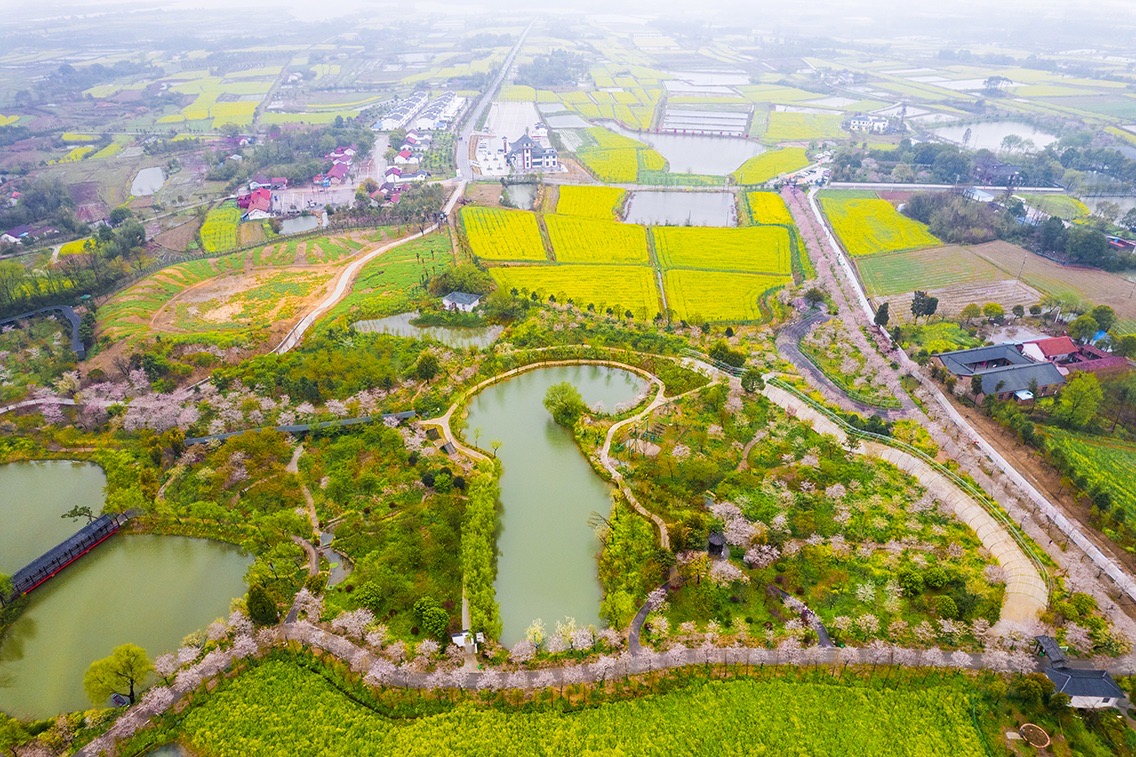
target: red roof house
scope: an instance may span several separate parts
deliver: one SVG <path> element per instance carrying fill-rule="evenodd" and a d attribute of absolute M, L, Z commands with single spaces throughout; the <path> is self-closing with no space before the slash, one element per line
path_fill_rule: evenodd
<path fill-rule="evenodd" d="M 1022 343 L 1022 353 L 1038 361 L 1044 360 L 1052 362 L 1064 359 L 1078 352 L 1077 346 L 1070 337 L 1066 336 L 1045 338 Z"/>

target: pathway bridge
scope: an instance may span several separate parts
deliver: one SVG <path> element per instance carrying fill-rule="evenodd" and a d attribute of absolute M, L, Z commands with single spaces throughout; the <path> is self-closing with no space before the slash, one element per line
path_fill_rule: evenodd
<path fill-rule="evenodd" d="M 121 514 L 104 514 L 84 526 L 77 532 L 19 570 L 12 576 L 13 592 L 9 599 L 21 596 L 40 586 L 120 530 L 122 526 L 136 514 L 134 511 Z"/>
<path fill-rule="evenodd" d="M 416 416 L 416 411 L 403 411 L 401 412 L 369 415 L 339 420 L 318 422 L 314 423 L 262 427 L 228 432 L 198 437 L 185 438 L 184 444 L 191 445 L 207 443 L 215 440 L 222 441 L 249 431 L 277 430 L 284 433 L 297 434 L 320 430 L 361 424 L 392 419 L 401 422 Z"/>
<path fill-rule="evenodd" d="M 86 350 L 80 337 L 80 330 L 81 320 L 72 307 L 64 305 L 46 307 L 24 313 L 8 318 L 0 319 L 0 326 L 2 326 L 57 311 L 67 320 L 71 330 L 71 347 L 81 361 L 86 358 Z"/>

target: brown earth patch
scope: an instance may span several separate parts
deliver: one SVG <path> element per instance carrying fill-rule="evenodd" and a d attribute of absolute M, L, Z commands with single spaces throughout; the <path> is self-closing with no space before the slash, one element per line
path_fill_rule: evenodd
<path fill-rule="evenodd" d="M 154 239 L 162 247 L 173 251 L 184 252 L 194 240 L 199 226 L 197 219 L 195 219 L 171 228 L 158 234 Z"/>

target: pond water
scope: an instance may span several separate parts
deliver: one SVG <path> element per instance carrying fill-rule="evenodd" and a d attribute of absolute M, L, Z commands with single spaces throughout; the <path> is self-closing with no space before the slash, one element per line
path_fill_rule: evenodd
<path fill-rule="evenodd" d="M 1030 140 L 1038 150 L 1059 139 L 1056 135 L 1038 129 L 1028 124 L 1014 121 L 990 121 L 986 122 L 937 128 L 933 132 L 943 138 L 961 145 L 966 131 L 970 128 L 971 136 L 967 146 L 971 149 L 987 149 L 997 151 L 1001 149 L 1003 139 L 1011 134 Z"/>
<path fill-rule="evenodd" d="M 505 187 L 504 192 L 513 206 L 520 209 L 529 210 L 533 208 L 538 192 L 538 186 L 534 183 L 525 183 L 523 184 L 512 184 Z"/>
<path fill-rule="evenodd" d="M 135 177 L 132 183 L 131 190 L 131 194 L 138 197 L 152 195 L 161 189 L 166 179 L 163 171 L 161 167 L 151 167 L 140 170 Z"/>
<path fill-rule="evenodd" d="M 301 233 L 313 230 L 318 227 L 326 227 L 328 223 L 326 213 L 323 213 L 318 216 L 314 215 L 304 215 L 283 219 L 281 226 L 281 234 L 286 235 Z"/>
<path fill-rule="evenodd" d="M 143 647 L 152 658 L 176 649 L 185 634 L 203 628 L 216 617 L 227 616 L 230 600 L 245 593 L 244 575 L 251 559 L 236 547 L 216 542 L 172 536 L 116 535 L 31 594 L 30 605 L 11 627 L 0 649 L 0 676 L 8 685 L 0 688 L 0 709 L 20 716 L 41 717 L 91 707 L 82 687 L 83 676 L 92 661 L 107 656 L 117 645 L 130 642 Z"/>
<path fill-rule="evenodd" d="M 503 442 L 497 453 L 504 467 L 501 479 L 502 527 L 498 542 L 499 556 L 496 589 L 503 625 L 502 641 L 509 646 L 522 638 L 527 627 L 539 617 L 551 631 L 557 620 L 572 616 L 580 625 L 599 624 L 600 589 L 597 578 L 596 552 L 599 544 L 587 521 L 592 513 L 609 514 L 611 489 L 593 470 L 567 430 L 556 425 L 543 405 L 544 394 L 552 384 L 568 381 L 578 388 L 587 405 L 602 401 L 607 408 L 634 399 L 647 383 L 628 371 L 597 366 L 567 366 L 534 370 L 485 389 L 470 401 L 464 438 L 488 449 L 491 439 Z"/>
<path fill-rule="evenodd" d="M 727 192 L 699 192 L 675 190 L 634 191 L 629 199 L 625 221 L 629 223 L 655 225 L 732 226 L 736 226 L 736 213 L 733 195 Z"/>
<path fill-rule="evenodd" d="M 430 337 L 449 346 L 463 348 L 472 346 L 485 347 L 494 342 L 504 329 L 500 326 L 475 327 L 419 326 L 414 325 L 410 322 L 420 315 L 416 311 L 377 319 L 359 321 L 353 324 L 356 330 L 366 333 L 381 333 L 414 338 Z"/>
<path fill-rule="evenodd" d="M 747 160 L 765 151 L 764 147 L 756 142 L 740 137 L 681 134 L 640 133 L 612 124 L 605 124 L 609 129 L 651 145 L 668 160 L 671 173 L 689 173 L 725 176 L 735 171 Z"/>
<path fill-rule="evenodd" d="M 0 467 L 0 524 L 0 572 L 11 574 L 79 530 L 86 522 L 85 517 L 78 520 L 65 519 L 60 516 L 75 506 L 89 506 L 94 514 L 101 512 L 105 476 L 101 468 L 92 464 L 68 461 L 37 461 L 7 464 Z"/>
<path fill-rule="evenodd" d="M 1080 198 L 1093 212 L 1097 211 L 1101 203 L 1108 202 L 1116 204 L 1120 209 L 1122 215 L 1128 211 L 1136 207 L 1136 196 L 1127 195 L 1097 195 Z"/>

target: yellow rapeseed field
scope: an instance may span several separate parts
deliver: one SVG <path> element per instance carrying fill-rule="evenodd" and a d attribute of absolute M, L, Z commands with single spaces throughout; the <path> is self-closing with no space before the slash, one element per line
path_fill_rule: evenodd
<path fill-rule="evenodd" d="M 461 210 L 461 220 L 473 254 L 484 260 L 546 260 L 547 256 L 534 214 L 525 211 L 480 207 L 466 207 Z"/>
<path fill-rule="evenodd" d="M 792 272 L 790 238 L 787 229 L 776 226 L 753 226 L 738 228 L 682 227 L 658 227 L 652 229 L 656 252 L 663 268 L 684 268 L 788 275 Z"/>
<path fill-rule="evenodd" d="M 621 315 L 627 310 L 631 311 L 636 319 L 647 320 L 659 313 L 659 299 L 654 270 L 646 266 L 581 265 L 496 267 L 489 270 L 502 289 L 535 292 L 545 301 L 551 295 L 562 303 L 570 299 L 580 308 L 594 307 L 597 312 L 604 313 L 609 308 Z"/>
<path fill-rule="evenodd" d="M 613 187 L 565 185 L 560 187 L 556 213 L 563 215 L 579 216 L 603 220 L 615 220 L 617 211 L 627 194 L 625 190 Z"/>
<path fill-rule="evenodd" d="M 867 198 L 855 195 L 844 196 L 835 193 L 821 198 L 821 205 L 836 234 L 850 255 L 859 256 L 882 252 L 925 248 L 940 245 L 941 241 L 930 233 L 924 225 L 899 213 L 890 202 L 877 198 Z"/>
<path fill-rule="evenodd" d="M 762 184 L 782 174 L 798 171 L 810 164 L 804 148 L 794 147 L 768 151 L 748 160 L 735 172 L 735 178 L 738 184 L 745 185 L 755 185 Z"/>
<path fill-rule="evenodd" d="M 620 223 L 613 221 L 557 215 L 546 215 L 545 221 L 556 258 L 560 262 L 595 263 L 640 263 L 645 264 L 649 262 L 646 229 L 638 225 Z"/>
<path fill-rule="evenodd" d="M 790 213 L 784 201 L 779 194 L 772 192 L 749 192 L 746 196 L 753 224 L 766 225 L 770 224 L 779 225 L 792 225 L 793 221 Z"/>
<path fill-rule="evenodd" d="M 765 318 L 758 304 L 761 297 L 774 288 L 791 282 L 791 276 L 782 276 L 698 270 L 673 269 L 664 272 L 664 283 L 668 306 L 678 318 L 694 324 L 725 321 L 757 321 Z"/>

